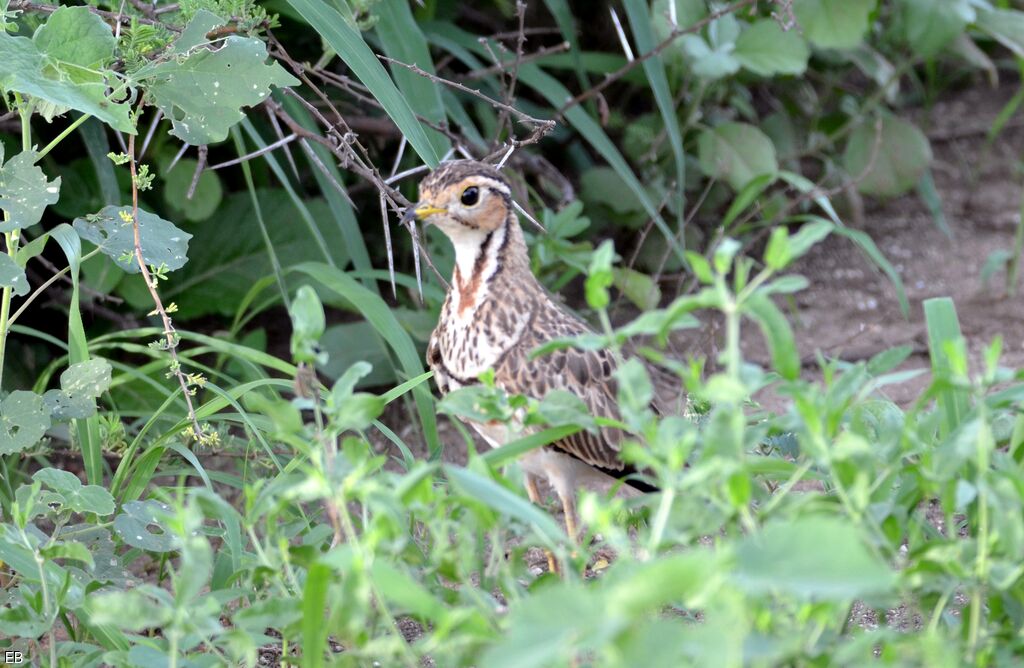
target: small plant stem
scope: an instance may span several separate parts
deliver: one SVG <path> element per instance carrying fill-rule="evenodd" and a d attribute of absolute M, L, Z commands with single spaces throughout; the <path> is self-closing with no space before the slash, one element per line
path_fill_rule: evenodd
<path fill-rule="evenodd" d="M 979 434 L 979 441 L 977 445 L 976 476 L 978 526 L 976 539 L 977 547 L 974 569 L 975 584 L 971 595 L 968 634 L 968 662 L 974 662 L 977 656 L 981 622 L 983 611 L 983 595 L 989 572 L 988 556 L 989 528 L 986 475 L 989 469 L 989 452 L 993 445 L 992 435 L 988 428 L 990 417 L 983 401 L 978 401 L 979 417 L 983 426 Z"/>
<path fill-rule="evenodd" d="M 1016 229 L 1013 253 L 1008 266 L 1006 281 L 1006 289 L 1008 297 L 1015 297 L 1017 292 L 1017 286 L 1022 255 L 1024 252 L 1024 217 L 1022 217 L 1018 222 Z M 1024 216 L 1024 192 L 1022 194 L 1020 208 L 1020 215 Z"/>
<path fill-rule="evenodd" d="M 54 148 L 64 139 L 92 116 L 89 114 L 81 114 L 76 120 L 71 123 L 56 137 L 43 148 L 36 156 L 36 161 L 40 160 Z"/>
<path fill-rule="evenodd" d="M 10 318 L 11 301 L 13 296 L 13 286 L 8 286 L 3 288 L 0 298 L 0 388 L 2 388 L 2 382 L 5 363 L 5 354 L 8 335 L 11 323 Z M 31 132 L 30 119 L 32 111 L 33 103 L 26 104 L 19 93 L 15 92 L 14 97 L 21 122 L 22 151 L 28 151 L 31 146 Z M 4 233 L 7 253 L 12 260 L 16 257 L 20 239 L 20 229 Z M 5 222 L 9 221 L 9 214 L 5 209 L 3 217 Z"/>
<path fill-rule="evenodd" d="M 727 372 L 730 377 L 736 380 L 740 378 L 741 357 L 740 346 L 740 320 L 741 316 L 738 310 L 738 304 L 734 301 L 730 301 L 724 310 L 726 318 L 726 336 Z"/>
<path fill-rule="evenodd" d="M 179 381 L 188 412 L 188 417 L 192 425 L 194 439 L 199 440 L 204 434 L 198 422 L 189 388 L 189 382 L 181 369 L 180 362 L 176 352 L 178 337 L 156 288 L 155 281 L 150 273 L 142 253 L 138 209 L 138 188 L 135 158 L 135 135 L 129 135 L 128 150 L 132 190 L 132 221 L 134 237 L 134 253 L 144 281 L 164 326 L 163 333 L 172 362 L 172 372 Z"/>

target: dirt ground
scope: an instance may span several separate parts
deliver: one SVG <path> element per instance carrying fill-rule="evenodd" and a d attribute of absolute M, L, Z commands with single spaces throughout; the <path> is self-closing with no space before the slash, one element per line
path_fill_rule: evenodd
<path fill-rule="evenodd" d="M 1003 335 L 1003 365 L 1010 368 L 1024 367 L 1024 280 L 1013 298 L 1006 296 L 1004 271 L 997 271 L 985 286 L 980 277 L 986 261 L 995 250 L 1012 250 L 1024 184 L 1024 127 L 1011 123 L 990 146 L 985 136 L 1011 91 L 982 88 L 965 91 L 939 103 L 927 114 L 917 114 L 915 120 L 927 130 L 934 154 L 932 173 L 952 237 L 943 232 L 915 192 L 888 202 L 864 201 L 860 216 L 848 216 L 847 224 L 867 232 L 901 275 L 911 307 L 909 319 L 902 315 L 893 285 L 845 238 L 833 236 L 811 251 L 794 269 L 809 279 L 811 287 L 796 296 L 797 313 L 790 313 L 807 377 L 818 378 L 816 350 L 828 357 L 857 362 L 896 345 L 911 345 L 915 351 L 902 368 L 929 368 L 922 301 L 946 295 L 954 299 L 974 370 L 980 369 L 981 353 L 997 335 Z M 931 379 L 927 373 L 910 381 L 885 388 L 886 396 L 902 406 L 913 402 Z M 750 359 L 766 366 L 768 359 L 756 327 L 746 327 L 743 345 Z M 766 409 L 783 409 L 778 399 L 762 397 Z"/>

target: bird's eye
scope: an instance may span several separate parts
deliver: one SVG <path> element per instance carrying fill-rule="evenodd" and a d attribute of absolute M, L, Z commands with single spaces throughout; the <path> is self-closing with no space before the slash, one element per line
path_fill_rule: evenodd
<path fill-rule="evenodd" d="M 463 205 L 468 206 L 473 206 L 477 204 L 479 200 L 479 189 L 475 186 L 468 187 L 462 192 L 460 200 Z"/>

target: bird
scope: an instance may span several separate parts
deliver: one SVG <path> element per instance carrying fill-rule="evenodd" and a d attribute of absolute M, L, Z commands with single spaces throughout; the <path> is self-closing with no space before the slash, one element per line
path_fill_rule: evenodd
<path fill-rule="evenodd" d="M 551 340 L 578 336 L 593 331 L 586 323 L 554 299 L 532 272 L 527 247 L 514 207 L 510 183 L 496 167 L 475 160 L 452 160 L 442 163 L 419 183 L 419 201 L 405 212 L 404 222 L 418 221 L 441 229 L 455 249 L 455 262 L 452 279 L 435 329 L 429 339 L 425 358 L 441 394 L 479 383 L 480 375 L 492 371 L 494 384 L 508 394 L 518 394 L 540 400 L 555 389 L 569 392 L 580 398 L 593 416 L 619 418 L 615 372 L 619 363 L 611 351 L 564 348 L 536 357 L 532 351 Z M 519 460 L 529 501 L 542 504 L 537 481 L 546 480 L 561 502 L 567 533 L 574 541 L 578 539 L 579 523 L 576 508 L 577 488 L 586 488 L 605 493 L 614 489 L 623 496 L 634 496 L 654 488 L 630 477 L 636 471 L 620 457 L 625 434 L 619 429 L 604 427 L 594 431 L 581 431 L 524 454 Z M 491 447 L 498 447 L 525 434 L 520 425 L 494 422 L 469 423 Z"/>

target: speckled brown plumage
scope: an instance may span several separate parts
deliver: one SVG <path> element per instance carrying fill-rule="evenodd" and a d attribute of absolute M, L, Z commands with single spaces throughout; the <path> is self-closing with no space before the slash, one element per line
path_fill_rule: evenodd
<path fill-rule="evenodd" d="M 553 390 L 565 390 L 579 397 L 594 416 L 618 418 L 615 359 L 608 351 L 568 348 L 533 358 L 532 351 L 553 339 L 577 336 L 590 331 L 586 324 L 554 300 L 531 273 L 527 248 L 512 204 L 510 186 L 494 167 L 471 161 L 456 161 L 443 164 L 421 183 L 416 215 L 443 230 L 456 248 L 456 262 L 452 284 L 428 346 L 427 361 L 442 394 L 476 382 L 482 372 L 493 369 L 496 385 L 511 394 L 523 394 L 540 400 Z M 623 471 L 625 467 L 620 457 L 622 432 L 608 428 L 595 432 L 578 432 L 522 459 L 532 500 L 536 495 L 533 477 L 546 476 L 566 506 L 567 522 L 572 520 L 575 486 L 593 470 Z M 476 424 L 472 425 L 496 448 L 515 436 L 504 425 Z"/>

